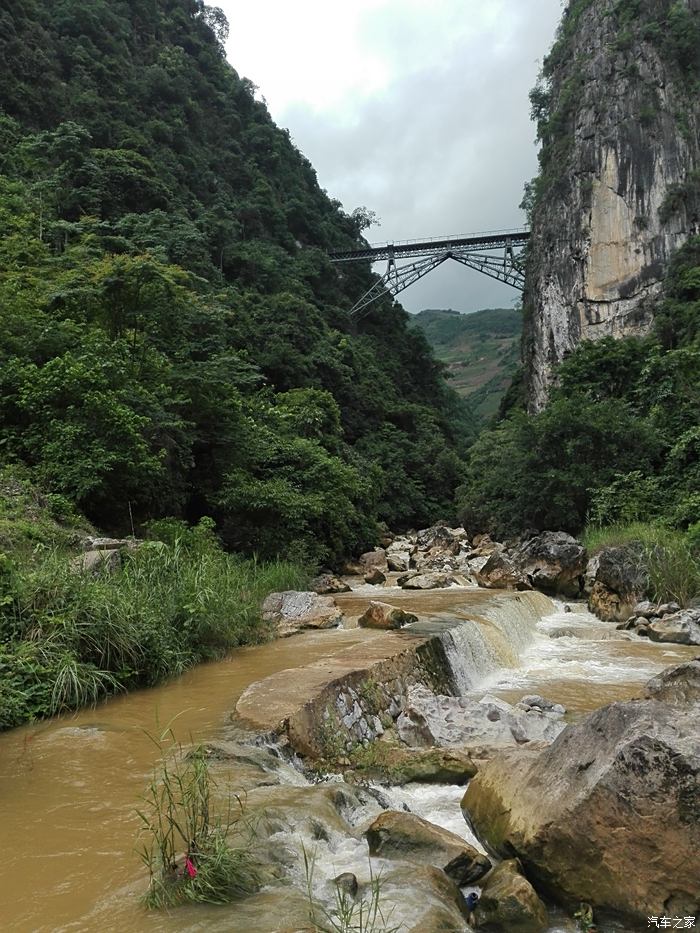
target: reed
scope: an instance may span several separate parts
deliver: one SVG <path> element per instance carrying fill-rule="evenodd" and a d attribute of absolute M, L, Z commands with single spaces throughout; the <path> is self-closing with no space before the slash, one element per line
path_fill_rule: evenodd
<path fill-rule="evenodd" d="M 257 890 L 262 882 L 261 868 L 250 848 L 251 826 L 244 818 L 244 805 L 241 798 L 229 795 L 219 807 L 213 803 L 217 786 L 211 774 L 204 747 L 199 746 L 185 755 L 181 746 L 177 745 L 156 770 L 145 794 L 143 808 L 138 810 L 143 840 L 139 855 L 149 871 L 149 885 L 143 899 L 146 906 L 152 909 L 174 907 L 187 903 L 225 904 Z"/>

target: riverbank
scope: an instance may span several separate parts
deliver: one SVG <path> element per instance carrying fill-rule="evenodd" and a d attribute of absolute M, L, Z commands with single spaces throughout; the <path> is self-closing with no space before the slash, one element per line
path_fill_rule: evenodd
<path fill-rule="evenodd" d="M 275 633 L 262 617 L 260 607 L 269 591 L 302 587 L 307 576 L 301 566 L 285 561 L 262 563 L 223 552 L 206 520 L 192 528 L 176 522 L 161 523 L 152 540 L 102 538 L 83 528 L 63 529 L 39 505 L 34 523 L 18 518 L 5 524 L 6 539 L 12 546 L 0 555 L 0 730 L 93 704 L 106 696 L 161 682 L 203 661 L 222 656 L 236 646 L 263 642 Z"/>

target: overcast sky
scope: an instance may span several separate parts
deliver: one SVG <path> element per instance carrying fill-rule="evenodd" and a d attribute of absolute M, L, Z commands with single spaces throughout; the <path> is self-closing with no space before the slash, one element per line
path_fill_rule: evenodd
<path fill-rule="evenodd" d="M 212 0 L 223 8 L 231 24 L 227 55 L 238 72 L 256 83 L 277 124 L 288 128 L 295 143 L 314 165 L 321 185 L 350 212 L 360 204 L 376 212 L 382 221 L 365 234 L 373 242 L 512 228 L 523 224 L 519 208 L 524 183 L 536 173 L 535 129 L 529 120 L 528 96 L 561 14 L 561 0 L 290 0 L 264 0 L 252 3 L 235 0 Z M 461 310 L 513 305 L 517 291 L 450 261 L 398 296 L 409 311 L 446 306 Z"/>

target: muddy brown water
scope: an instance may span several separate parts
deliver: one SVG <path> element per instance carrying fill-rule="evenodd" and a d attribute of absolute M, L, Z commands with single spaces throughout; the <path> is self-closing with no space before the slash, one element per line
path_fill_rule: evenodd
<path fill-rule="evenodd" d="M 136 851 L 139 822 L 135 811 L 160 754 L 151 738 L 171 724 L 179 741 L 211 739 L 225 733 L 238 697 L 251 684 L 280 670 L 300 666 L 344 649 L 365 637 L 361 629 L 304 634 L 263 646 L 239 650 L 223 661 L 198 667 L 170 684 L 112 699 L 95 708 L 0 734 L 0 815 L 2 868 L 0 872 L 0 930 L 33 933 L 65 931 L 257 930 L 268 933 L 277 927 L 258 917 L 254 903 L 242 906 L 181 908 L 171 914 L 146 912 L 138 902 L 147 880 Z M 567 705 L 574 715 L 612 700 L 639 695 L 643 683 L 657 670 L 697 654 L 697 649 L 657 645 L 629 638 L 580 611 L 566 614 L 560 608 L 538 625 L 518 664 L 507 664 L 490 674 L 478 692 L 491 692 L 512 701 L 527 693 L 539 692 Z M 340 599 L 348 616 L 356 616 L 370 598 L 386 598 L 418 613 L 442 618 L 467 617 L 488 629 L 509 607 L 501 595 L 468 590 L 407 594 L 364 588 Z M 284 909 L 284 898 L 264 892 L 255 900 L 263 915 L 276 916 Z"/>

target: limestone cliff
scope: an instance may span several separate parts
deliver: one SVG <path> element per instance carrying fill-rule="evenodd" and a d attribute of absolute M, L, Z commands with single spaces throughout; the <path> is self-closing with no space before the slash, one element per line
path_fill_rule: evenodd
<path fill-rule="evenodd" d="M 538 121 L 541 171 L 531 190 L 533 234 L 526 291 L 524 352 L 531 410 L 541 410 L 554 377 L 554 368 L 580 341 L 642 334 L 649 328 L 667 260 L 700 224 L 700 93 L 700 0 L 570 0 L 554 46 L 545 62 L 541 82 L 532 94 L 533 112 Z"/>

